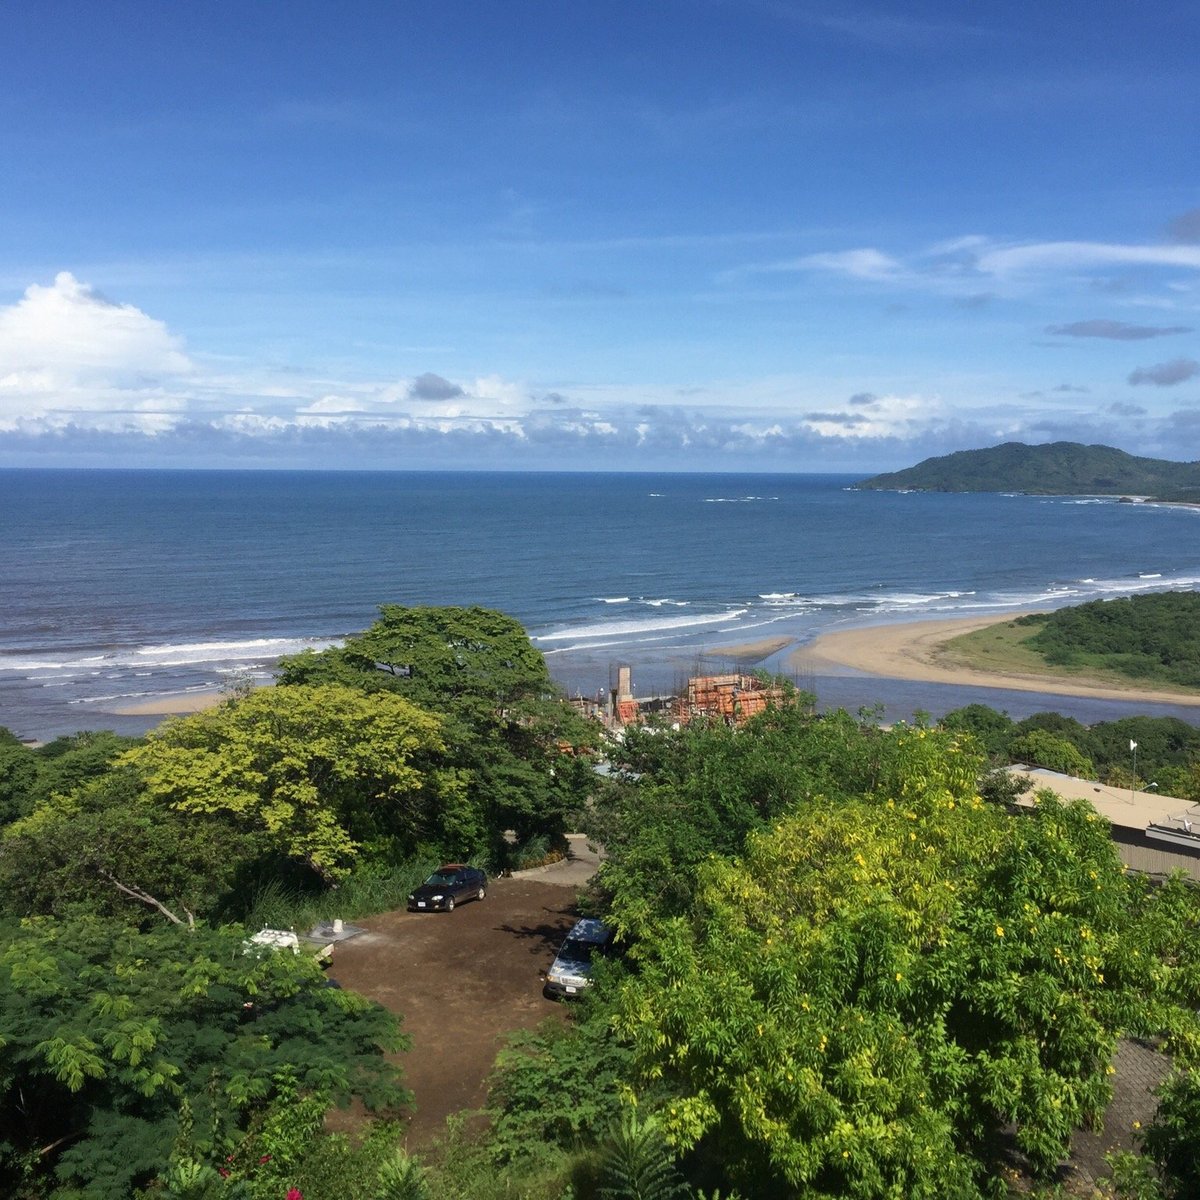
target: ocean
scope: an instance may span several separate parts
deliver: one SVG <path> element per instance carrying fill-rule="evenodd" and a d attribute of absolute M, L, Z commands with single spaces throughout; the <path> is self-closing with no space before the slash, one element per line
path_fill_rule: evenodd
<path fill-rule="evenodd" d="M 1200 509 L 1093 498 L 860 492 L 842 475 L 520 474 L 497 473 L 46 470 L 0 470 L 0 724 L 36 740 L 91 727 L 139 733 L 161 719 L 112 712 L 155 696 L 219 688 L 247 678 L 266 682 L 279 655 L 334 644 L 371 623 L 380 603 L 482 605 L 503 610 L 522 621 L 566 690 L 593 695 L 611 686 L 617 663 L 630 663 L 637 692 L 671 691 L 689 672 L 719 668 L 713 649 L 785 634 L 803 642 L 829 630 L 875 623 L 1054 607 L 1097 598 L 1200 586 Z M 798 679 L 826 707 L 882 706 L 890 720 L 944 711 L 978 699 L 1019 716 L 1050 707 L 1090 722 L 1143 711 L 1200 719 L 1196 709 L 882 680 L 849 672 Z"/>

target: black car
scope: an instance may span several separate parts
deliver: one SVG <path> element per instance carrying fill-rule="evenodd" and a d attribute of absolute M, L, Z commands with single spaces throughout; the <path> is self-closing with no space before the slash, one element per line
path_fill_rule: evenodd
<path fill-rule="evenodd" d="M 409 911 L 425 911 L 429 910 L 452 911 L 458 901 L 473 899 L 484 900 L 486 893 L 487 877 L 482 870 L 463 864 L 452 863 L 443 865 L 409 895 L 407 907 Z"/>

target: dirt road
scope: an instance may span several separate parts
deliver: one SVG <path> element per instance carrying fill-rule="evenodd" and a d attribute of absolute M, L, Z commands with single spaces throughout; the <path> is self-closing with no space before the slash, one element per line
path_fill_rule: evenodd
<path fill-rule="evenodd" d="M 461 904 L 451 913 L 388 913 L 359 922 L 368 932 L 338 945 L 331 973 L 342 985 L 374 999 L 403 1017 L 403 1029 L 412 1037 L 412 1049 L 398 1058 L 417 1103 L 407 1139 L 410 1149 L 418 1148 L 440 1132 L 448 1113 L 480 1107 L 486 1099 L 485 1081 L 506 1031 L 532 1027 L 548 1017 L 562 1019 L 563 1007 L 543 998 L 539 970 L 548 968 L 558 944 L 575 919 L 574 901 L 584 868 L 579 859 L 558 869 L 544 868 L 531 877 L 490 880 L 486 900 Z"/>

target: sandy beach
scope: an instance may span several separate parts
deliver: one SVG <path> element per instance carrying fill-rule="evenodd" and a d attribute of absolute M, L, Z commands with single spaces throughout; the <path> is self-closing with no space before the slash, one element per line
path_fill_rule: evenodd
<path fill-rule="evenodd" d="M 100 710 L 122 716 L 164 716 L 190 714 L 214 707 L 226 698 L 226 694 L 220 691 L 204 691 L 157 696 L 132 704 L 110 707 Z"/>
<path fill-rule="evenodd" d="M 885 678 L 1108 699 L 1126 700 L 1135 695 L 1149 702 L 1200 706 L 1200 696 L 1178 692 L 1142 688 L 1131 682 L 1127 687 L 1108 683 L 1090 683 L 1078 676 L 1063 677 L 1050 674 L 1028 674 L 981 670 L 939 662 L 939 655 L 946 643 L 955 637 L 997 624 L 1009 622 L 1021 613 L 873 626 L 830 633 L 797 650 L 787 658 L 787 669 L 800 674 L 819 674 L 848 668 Z"/>

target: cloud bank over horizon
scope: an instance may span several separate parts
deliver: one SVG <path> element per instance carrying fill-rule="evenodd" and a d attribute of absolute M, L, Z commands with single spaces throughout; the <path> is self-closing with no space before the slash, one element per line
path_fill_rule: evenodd
<path fill-rule="evenodd" d="M 901 13 L 867 2 L 839 15 L 790 5 L 673 0 L 612 12 L 590 5 L 456 6 L 250 6 L 231 23 L 215 8 L 165 8 L 149 23 L 138 10 L 63 0 L 70 18 L 48 24 L 33 5 L 7 13 L 0 108 L 10 140 L 0 252 L 0 464 L 875 471 L 1006 440 L 1103 442 L 1159 458 L 1200 459 L 1200 214 L 1193 142 L 1200 111 L 1194 59 L 1200 9 L 1100 1 L 1086 15 L 979 0 L 967 21 L 951 0 L 921 0 Z"/>
<path fill-rule="evenodd" d="M 820 394 L 805 378 L 769 377 L 717 381 L 702 387 L 589 383 L 550 386 L 491 375 L 456 380 L 430 369 L 406 378 L 378 380 L 349 373 L 341 380 L 220 360 L 193 348 L 161 319 L 101 292 L 64 269 L 47 285 L 32 282 L 17 301 L 0 309 L 0 460 L 3 464 L 274 465 L 298 467 L 755 470 L 879 471 L 937 454 L 1009 441 L 1105 441 L 1136 452 L 1169 457 L 1193 411 L 1177 405 L 1154 411 L 1113 398 L 1106 406 L 1083 400 L 1093 389 L 1069 383 L 968 403 L 947 392 L 853 391 L 849 380 L 837 394 Z M 1045 328 L 1056 337 L 1130 343 L 1190 333 L 1189 326 L 1145 326 L 1100 317 Z M 1200 376 L 1196 361 L 1180 358 L 1135 370 L 1112 383 L 1111 396 L 1135 386 L 1174 387 Z M 885 277 L 853 258 L 835 267 L 872 280 Z"/>

